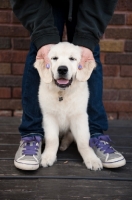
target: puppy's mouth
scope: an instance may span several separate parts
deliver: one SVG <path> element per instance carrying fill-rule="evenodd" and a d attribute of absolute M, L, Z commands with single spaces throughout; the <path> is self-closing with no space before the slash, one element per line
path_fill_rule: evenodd
<path fill-rule="evenodd" d="M 60 79 L 55 80 L 55 83 L 58 87 L 65 88 L 70 86 L 72 82 L 72 77 L 70 80 L 62 78 L 58 78 Z"/>

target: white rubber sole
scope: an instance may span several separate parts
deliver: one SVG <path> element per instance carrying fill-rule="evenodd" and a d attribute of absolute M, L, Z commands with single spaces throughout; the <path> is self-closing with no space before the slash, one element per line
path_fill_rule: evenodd
<path fill-rule="evenodd" d="M 31 164 L 27 164 L 16 162 L 14 159 L 14 164 L 16 168 L 23 170 L 37 170 L 39 168 L 39 164 L 33 164 L 35 165 Z"/>
<path fill-rule="evenodd" d="M 125 159 L 121 159 L 123 160 L 120 160 L 116 162 L 113 162 L 109 163 L 111 162 L 107 163 L 102 163 L 103 165 L 103 167 L 108 168 L 118 168 L 124 166 L 126 164 L 126 160 Z"/>

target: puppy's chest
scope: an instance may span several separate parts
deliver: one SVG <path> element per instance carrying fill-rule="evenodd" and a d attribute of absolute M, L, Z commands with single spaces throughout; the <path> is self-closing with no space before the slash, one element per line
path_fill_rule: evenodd
<path fill-rule="evenodd" d="M 57 115 L 61 116 L 63 115 L 68 116 L 72 115 L 75 113 L 79 113 L 85 110 L 87 106 L 88 98 L 88 91 L 87 84 L 84 84 L 83 82 L 83 87 L 79 88 L 80 87 L 74 87 L 76 88 L 72 90 L 68 89 L 63 91 L 60 90 L 60 91 L 49 90 L 48 87 L 45 87 L 44 89 L 43 85 L 40 85 L 39 92 L 39 101 L 42 109 L 45 114 L 47 112 L 59 116 Z"/>
<path fill-rule="evenodd" d="M 63 96 L 63 100 L 59 101 L 59 97 L 58 96 L 54 96 L 54 98 L 50 98 L 48 102 L 46 101 L 45 103 L 43 100 L 43 114 L 46 115 L 44 114 L 49 114 L 55 117 L 56 120 L 59 127 L 60 132 L 63 132 L 64 133 L 68 131 L 70 126 L 70 119 L 73 114 L 74 114 L 74 110 L 72 108 L 72 102 L 70 102 L 70 98 L 64 98 Z"/>
<path fill-rule="evenodd" d="M 67 97 L 63 95 L 58 95 L 52 96 L 51 94 L 51 96 L 48 100 L 47 102 L 46 98 L 43 102 L 44 108 L 44 112 L 49 112 L 53 114 L 59 116 L 57 115 L 62 116 L 68 116 L 72 114 L 74 103 L 74 99 L 70 98 L 72 97 Z"/>

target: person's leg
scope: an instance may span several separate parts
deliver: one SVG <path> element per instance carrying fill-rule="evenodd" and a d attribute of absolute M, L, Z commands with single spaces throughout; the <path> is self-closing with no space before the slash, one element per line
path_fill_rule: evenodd
<path fill-rule="evenodd" d="M 102 65 L 100 61 L 100 50 L 99 45 L 97 45 L 94 50 L 93 54 L 97 65 L 90 78 L 88 81 L 88 85 L 90 92 L 90 97 L 87 109 L 87 112 L 89 116 L 89 124 L 91 137 L 90 141 L 90 145 L 94 150 L 96 154 L 101 160 L 103 164 L 104 167 L 109 168 L 114 168 L 123 166 L 126 162 L 123 156 L 118 152 L 109 144 L 110 140 L 109 136 L 103 134 L 103 130 L 104 131 L 108 129 L 108 125 L 106 113 L 103 104 L 102 94 L 103 92 L 103 80 Z M 66 23 L 67 27 L 68 41 L 71 42 L 73 38 L 76 24 L 78 6 L 74 10 L 73 20 L 69 23 L 68 19 Z"/>
<path fill-rule="evenodd" d="M 19 128 L 22 137 L 34 135 L 39 135 L 43 137 L 44 132 L 42 128 L 42 116 L 39 105 L 38 98 L 38 91 L 40 80 L 39 75 L 37 71 L 34 67 L 33 65 L 35 61 L 37 53 L 37 49 L 33 43 L 31 43 L 30 50 L 26 60 L 24 73 L 23 77 L 22 88 L 22 103 L 23 111 L 22 122 Z M 53 1 L 52 9 L 54 20 L 55 25 L 58 29 L 60 36 L 60 41 L 62 40 L 65 18 L 66 5 L 60 1 L 60 3 L 54 3 Z"/>
<path fill-rule="evenodd" d="M 104 109 L 102 98 L 103 82 L 102 66 L 100 60 L 100 51 L 99 46 L 98 44 L 95 48 L 94 52 L 93 52 L 95 60 L 97 64 L 97 66 L 95 70 L 93 72 L 89 80 L 88 81 L 88 85 L 90 92 L 90 97 L 88 106 L 87 111 L 89 116 L 89 120 L 90 132 L 91 136 L 94 136 L 94 134 L 103 134 L 103 130 L 107 130 L 108 126 L 106 113 Z M 75 2 L 74 1 L 75 5 L 73 3 L 73 18 L 71 22 L 67 20 L 66 21 L 67 31 L 68 41 L 71 42 L 72 42 L 74 34 L 77 21 L 78 4 Z"/>
<path fill-rule="evenodd" d="M 19 130 L 21 134 L 22 137 L 30 136 L 34 135 L 38 135 L 42 137 L 43 137 L 44 131 L 43 133 L 42 122 L 42 116 L 39 105 L 38 98 L 38 91 L 40 80 L 39 75 L 37 71 L 34 67 L 33 65 L 35 61 L 36 58 L 37 50 L 34 44 L 32 43 L 31 42 L 30 50 L 27 56 L 26 62 L 25 64 L 25 68 L 23 76 L 22 87 L 22 101 L 23 113 L 21 125 L 20 124 Z"/>
<path fill-rule="evenodd" d="M 126 160 L 124 158 L 121 153 L 117 152 L 110 144 L 111 141 L 108 135 L 103 135 L 103 131 L 107 130 L 108 126 L 107 118 L 105 110 L 103 104 L 102 93 L 103 95 L 103 80 L 102 65 L 100 61 L 100 50 L 99 45 L 97 45 L 94 50 L 94 57 L 97 64 L 97 65 L 90 78 L 88 81 L 88 84 L 90 92 L 89 104 L 88 105 L 89 122 L 91 137 L 90 141 L 90 145 L 94 150 L 96 154 L 101 160 L 104 167 L 109 168 L 115 168 L 120 167 L 126 164 Z"/>
<path fill-rule="evenodd" d="M 39 75 L 37 71 L 34 67 L 33 65 L 35 61 L 37 53 L 37 49 L 33 43 L 31 43 L 30 50 L 26 60 L 24 73 L 23 77 L 22 88 L 22 99 L 23 113 L 21 125 L 20 125 L 19 129 L 22 138 L 20 142 L 20 145 L 17 152 L 16 153 L 14 161 L 15 166 L 20 169 L 27 170 L 34 170 L 38 169 L 41 158 L 41 148 L 42 140 L 44 133 L 44 131 L 42 127 L 42 116 L 39 105 L 38 98 L 38 91 L 40 80 Z M 63 11 L 61 11 L 61 7 L 59 6 L 56 7 L 56 3 L 54 7 L 53 5 L 53 13 L 55 20 L 55 24 L 57 27 L 59 31 L 60 36 L 60 40 L 62 40 L 64 25 L 65 20 Z"/>
<path fill-rule="evenodd" d="M 38 99 L 38 90 L 40 79 L 37 71 L 34 67 L 33 65 L 35 61 L 37 52 L 37 50 L 34 44 L 32 43 L 31 42 L 30 50 L 27 56 L 23 78 L 22 85 L 22 101 L 23 113 L 21 125 L 20 124 L 19 130 L 21 134 L 22 139 L 21 137 L 20 145 L 15 155 L 14 162 L 14 164 L 17 168 L 25 170 L 35 170 L 39 168 L 39 164 L 41 159 L 41 147 L 43 135 L 44 134 L 42 126 L 42 117 L 39 106 Z"/>
<path fill-rule="evenodd" d="M 105 131 L 108 129 L 108 125 L 106 113 L 103 105 L 103 101 L 102 97 L 103 93 L 103 78 L 102 65 L 100 61 L 100 49 L 99 45 L 97 45 L 94 50 L 93 54 L 97 65 L 95 69 L 93 71 L 89 80 L 88 79 L 88 84 L 90 92 L 89 104 L 88 105 L 89 122 L 91 137 L 93 137 L 99 134 L 103 134 L 103 131 Z"/>

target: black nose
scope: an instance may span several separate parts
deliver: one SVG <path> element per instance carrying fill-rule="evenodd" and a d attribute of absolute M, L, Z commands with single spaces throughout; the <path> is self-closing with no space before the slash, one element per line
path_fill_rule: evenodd
<path fill-rule="evenodd" d="M 59 66 L 58 68 L 58 72 L 60 75 L 64 75 L 68 72 L 68 68 L 65 66 Z"/>

